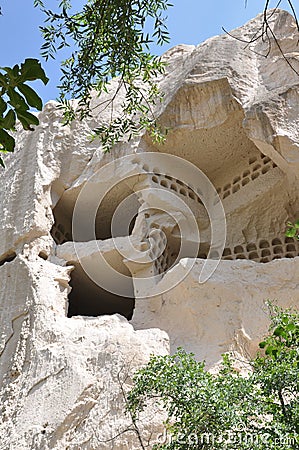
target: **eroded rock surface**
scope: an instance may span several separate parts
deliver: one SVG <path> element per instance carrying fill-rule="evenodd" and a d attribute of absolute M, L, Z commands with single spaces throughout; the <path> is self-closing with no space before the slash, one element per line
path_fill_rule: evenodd
<path fill-rule="evenodd" d="M 109 117 L 109 111 L 68 127 L 62 127 L 60 112 L 51 101 L 40 115 L 40 126 L 32 133 L 18 132 L 16 153 L 5 158 L 6 170 L 1 173 L 0 308 L 1 313 L 0 372 L 1 401 L 0 448 L 4 450 L 64 449 L 140 449 L 138 437 L 125 410 L 124 392 L 131 387 L 131 375 L 148 360 L 151 354 L 165 354 L 182 345 L 213 367 L 223 352 L 233 350 L 246 358 L 254 354 L 259 340 L 267 330 L 268 320 L 263 301 L 271 299 L 284 306 L 298 305 L 299 243 L 284 236 L 285 222 L 299 218 L 299 165 L 298 76 L 285 61 L 285 56 L 299 70 L 296 23 L 288 13 L 277 10 L 269 19 L 284 56 L 273 42 L 267 59 L 268 43 L 258 40 L 245 49 L 242 42 L 227 35 L 215 37 L 197 46 L 178 46 L 167 52 L 168 72 L 158 83 L 166 98 L 155 110 L 160 123 L 171 130 L 163 147 L 154 144 L 145 132 L 130 142 L 117 144 L 110 154 L 103 154 L 98 142 L 89 142 L 90 131 Z M 153 407 L 141 418 L 140 429 L 145 441 L 153 442 L 161 429 L 162 412 Z M 249 41 L 262 24 L 259 16 L 231 34 Z M 122 102 L 121 94 L 114 108 L 117 112 Z"/>

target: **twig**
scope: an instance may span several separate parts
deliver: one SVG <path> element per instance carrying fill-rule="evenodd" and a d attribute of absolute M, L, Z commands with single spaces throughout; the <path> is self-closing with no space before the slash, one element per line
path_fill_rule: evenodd
<path fill-rule="evenodd" d="M 268 48 L 266 54 L 262 54 L 252 49 L 249 49 L 256 54 L 267 58 L 271 52 L 272 47 L 270 34 L 283 58 L 291 69 L 299 76 L 299 71 L 297 71 L 293 65 L 285 55 L 279 42 L 269 23 L 269 19 L 275 14 L 282 0 L 279 0 L 272 12 L 268 14 L 269 10 L 269 6 L 270 0 L 266 0 L 263 12 L 263 22 L 259 29 L 254 33 L 253 37 L 249 40 L 243 39 L 230 33 L 223 27 L 222 28 L 225 33 L 231 37 L 241 42 L 246 43 L 245 50 L 251 44 L 258 41 L 260 38 L 264 43 L 267 39 L 268 44 Z M 299 24 L 295 9 L 293 5 L 291 0 L 287 0 L 290 7 L 294 16 L 295 21 L 298 32 L 299 32 Z M 247 0 L 245 2 L 245 7 L 247 4 Z M 298 46 L 299 40 L 299 36 L 297 44 Z"/>

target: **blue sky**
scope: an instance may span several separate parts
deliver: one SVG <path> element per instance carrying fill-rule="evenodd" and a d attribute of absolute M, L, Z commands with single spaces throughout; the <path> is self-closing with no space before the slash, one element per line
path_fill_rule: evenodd
<path fill-rule="evenodd" d="M 162 48 L 153 49 L 159 54 L 171 47 L 180 43 L 191 44 L 197 44 L 212 36 L 223 33 L 222 27 L 228 30 L 238 27 L 257 15 L 263 8 L 265 0 L 248 0 L 246 9 L 244 0 L 170 0 L 174 6 L 168 10 L 168 26 L 171 37 L 170 44 Z M 42 41 L 38 27 L 43 23 L 43 16 L 39 10 L 33 7 L 33 0 L 0 0 L 3 14 L 0 18 L 0 39 L 1 45 L 0 66 L 10 66 L 21 62 L 27 57 L 33 57 L 40 58 L 40 48 Z M 36 83 L 35 87 L 45 102 L 51 99 L 55 99 L 58 94 L 57 87 L 60 78 L 59 61 L 63 57 L 59 55 L 58 60 L 47 63 L 41 62 L 50 80 L 46 87 Z M 59 0 L 48 0 L 47 5 L 53 8 Z M 83 0 L 73 0 L 72 3 L 75 8 L 81 5 Z M 287 1 L 282 1 L 281 7 L 287 10 Z M 271 6 L 275 6 L 276 2 L 271 2 Z"/>

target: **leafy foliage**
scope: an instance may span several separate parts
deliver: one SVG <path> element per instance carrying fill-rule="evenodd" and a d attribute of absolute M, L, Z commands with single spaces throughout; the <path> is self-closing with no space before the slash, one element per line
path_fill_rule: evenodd
<path fill-rule="evenodd" d="M 285 233 L 287 237 L 296 238 L 298 241 L 299 239 L 299 220 L 298 220 L 293 224 L 292 222 L 288 222 L 287 225 L 288 228 L 287 229 L 286 233 Z"/>
<path fill-rule="evenodd" d="M 14 152 L 15 141 L 10 132 L 15 131 L 16 120 L 19 120 L 25 130 L 33 130 L 32 125 L 39 125 L 38 118 L 29 111 L 30 107 L 40 110 L 42 109 L 42 100 L 37 94 L 27 83 L 36 80 L 40 80 L 47 85 L 48 79 L 38 60 L 28 58 L 20 66 L 16 64 L 13 68 L 7 67 L 0 67 L 0 152 Z M 0 164 L 4 167 L 3 159 L 0 156 Z"/>
<path fill-rule="evenodd" d="M 154 79 L 165 70 L 162 60 L 150 53 L 150 43 L 155 42 L 160 45 L 169 41 L 164 14 L 165 10 L 171 6 L 166 0 L 89 0 L 79 12 L 72 13 L 70 1 L 61 1 L 58 13 L 46 9 L 43 2 L 38 0 L 34 4 L 41 7 L 46 15 L 46 25 L 41 28 L 44 39 L 42 54 L 46 59 L 55 57 L 57 51 L 70 46 L 75 49 L 62 65 L 61 94 L 60 99 L 64 107 L 65 123 L 69 123 L 75 117 L 82 119 L 90 114 L 91 91 L 95 90 L 98 96 L 106 92 L 112 78 L 118 83 L 113 96 L 101 105 L 102 109 L 110 108 L 111 114 L 109 122 L 95 129 L 95 135 L 100 137 L 104 150 L 108 150 L 125 135 L 129 138 L 145 128 L 161 141 L 163 135 L 157 125 L 151 106 L 161 97 Z M 113 110 L 113 102 L 121 89 L 125 94 L 121 117 L 115 117 Z M 147 20 L 154 24 L 151 35 L 143 31 Z M 69 101 L 70 97 L 80 100 L 77 108 Z"/>
<path fill-rule="evenodd" d="M 149 398 L 154 399 L 166 409 L 168 419 L 165 425 L 169 436 L 164 442 L 157 443 L 154 448 L 168 450 L 228 449 L 269 450 L 283 450 L 298 449 L 299 442 L 299 314 L 289 310 L 285 311 L 272 307 L 272 322 L 268 337 L 259 345 L 264 351 L 263 355 L 259 354 L 251 363 L 248 376 L 243 377 L 234 369 L 233 360 L 230 356 L 224 354 L 221 371 L 217 375 L 206 372 L 204 363 L 195 361 L 194 356 L 180 349 L 172 356 L 153 356 L 147 366 L 136 373 L 133 388 L 128 396 L 128 408 L 134 420 L 138 423 L 139 413 L 145 408 Z"/>

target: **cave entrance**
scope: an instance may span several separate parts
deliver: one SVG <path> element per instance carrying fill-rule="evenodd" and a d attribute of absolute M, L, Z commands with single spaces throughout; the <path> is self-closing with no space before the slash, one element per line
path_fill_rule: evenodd
<path fill-rule="evenodd" d="M 95 317 L 105 315 L 119 314 L 130 320 L 132 317 L 135 305 L 133 281 L 130 273 L 123 261 L 123 257 L 111 248 L 111 252 L 104 257 L 110 266 L 110 270 L 95 261 L 93 254 L 87 257 L 89 266 L 89 273 L 98 270 L 103 280 L 108 281 L 108 286 L 107 290 L 100 286 L 94 281 L 95 277 L 90 278 L 77 259 L 72 259 L 68 256 L 61 256 L 67 261 L 67 265 L 74 266 L 70 282 L 71 291 L 68 296 L 68 317 L 79 316 L 90 316 Z M 74 209 L 81 187 L 60 193 L 58 183 L 52 189 L 54 223 L 51 231 L 51 235 L 58 246 L 70 241 L 83 242 L 91 242 L 95 240 L 103 241 L 111 239 L 111 224 L 113 215 L 120 202 L 130 196 L 131 208 L 134 213 L 131 217 L 125 231 L 118 229 L 118 237 L 130 235 L 133 230 L 140 205 L 138 197 L 127 183 L 123 182 L 109 190 L 96 213 L 95 222 L 95 233 L 91 235 L 85 232 L 84 222 L 79 234 L 81 238 L 74 239 L 72 232 L 72 221 Z M 97 190 L 92 186 L 90 194 L 91 201 L 98 197 Z M 116 276 L 115 272 L 126 276 L 122 281 Z M 115 285 L 119 287 L 117 294 L 113 293 Z M 119 221 L 121 225 L 124 220 L 120 216 Z M 137 181 L 133 176 L 131 183 Z"/>
<path fill-rule="evenodd" d="M 84 316 L 91 316 L 95 317 L 105 315 L 111 315 L 117 313 L 123 316 L 129 320 L 132 318 L 135 305 L 135 298 L 122 297 L 107 291 L 90 279 L 79 263 L 72 263 L 75 267 L 71 274 L 71 280 L 69 284 L 72 289 L 68 297 L 69 301 L 67 317 L 71 317 L 79 315 Z M 133 291 L 133 281 L 132 283 L 132 293 Z"/>

